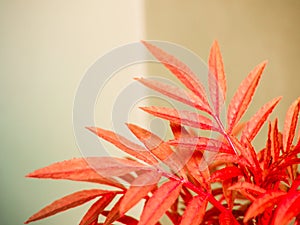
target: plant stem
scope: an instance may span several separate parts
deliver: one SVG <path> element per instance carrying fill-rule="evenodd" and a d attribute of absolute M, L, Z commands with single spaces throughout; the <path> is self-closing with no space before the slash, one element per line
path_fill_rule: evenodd
<path fill-rule="evenodd" d="M 236 155 L 238 155 L 238 153 L 233 143 L 230 138 L 230 137 L 225 130 L 225 129 L 222 123 L 219 118 L 215 115 L 213 115 L 213 117 L 217 123 L 219 127 L 220 128 L 223 135 L 226 139 L 232 148 Z"/>

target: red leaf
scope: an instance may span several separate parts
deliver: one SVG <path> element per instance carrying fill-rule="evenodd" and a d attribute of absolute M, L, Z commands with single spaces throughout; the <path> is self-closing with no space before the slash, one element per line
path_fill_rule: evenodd
<path fill-rule="evenodd" d="M 36 178 L 62 179 L 78 181 L 82 181 L 98 183 L 118 187 L 123 189 L 124 187 L 116 181 L 111 178 L 109 179 L 99 175 L 99 173 L 92 167 L 88 164 L 87 160 L 91 161 L 93 158 L 77 158 L 61 162 L 55 163 L 49 166 L 42 168 L 31 173 L 27 175 L 27 177 Z"/>
<path fill-rule="evenodd" d="M 115 176 L 121 176 L 133 172 L 153 170 L 153 168 L 148 167 L 136 161 L 129 159 L 124 158 L 104 157 L 90 157 L 88 158 L 87 159 L 88 163 L 101 175 L 106 177 Z"/>
<path fill-rule="evenodd" d="M 201 83 L 197 78 L 197 76 L 192 72 L 190 68 L 173 56 L 167 53 L 161 49 L 147 42 L 143 41 L 142 42 L 155 57 L 180 80 L 183 84 L 200 98 L 205 105 L 209 106 L 203 85 Z"/>
<path fill-rule="evenodd" d="M 244 223 L 245 223 L 250 219 L 262 213 L 268 208 L 273 206 L 274 207 L 276 203 L 280 200 L 282 196 L 286 194 L 285 192 L 279 191 L 269 191 L 260 197 L 255 200 L 250 206 L 247 211 L 244 218 Z"/>
<path fill-rule="evenodd" d="M 273 217 L 272 225 L 288 225 L 289 223 L 292 219 L 293 218 L 300 214 L 300 207 L 299 209 L 300 201 L 300 192 L 289 192 L 281 201 L 278 205 L 278 207 L 277 207 Z"/>
<path fill-rule="evenodd" d="M 273 162 L 276 162 L 278 160 L 280 152 L 280 140 L 279 142 L 280 137 L 278 129 L 278 121 L 276 118 L 273 124 L 272 123 L 271 140 L 271 153 L 273 160 Z"/>
<path fill-rule="evenodd" d="M 145 206 L 141 215 L 139 224 L 137 225 L 154 225 L 175 201 L 177 198 L 180 192 L 182 185 L 183 184 L 179 181 L 175 181 L 171 180 L 163 184 L 160 188 L 155 191 L 153 195 L 148 201 Z"/>
<path fill-rule="evenodd" d="M 25 223 L 25 224 L 38 220 L 51 216 L 58 213 L 66 210 L 83 204 L 99 196 L 104 195 L 110 193 L 114 193 L 111 191 L 95 189 L 91 189 L 93 190 L 85 190 L 77 192 L 74 193 L 66 196 L 60 199 L 55 201 L 49 205 L 45 207 L 35 214 L 28 219 Z"/>
<path fill-rule="evenodd" d="M 150 106 L 152 107 L 141 107 L 141 109 L 157 117 L 165 119 L 170 121 L 171 122 L 181 125 L 185 125 L 201 129 L 208 130 L 214 130 L 219 131 L 219 129 L 214 127 L 213 126 L 212 121 L 206 117 L 196 113 L 184 110 L 177 110 L 172 108 L 160 107 Z"/>
<path fill-rule="evenodd" d="M 157 162 L 147 150 L 141 146 L 137 144 L 132 142 L 124 137 L 113 132 L 99 128 L 89 127 L 91 128 L 87 128 L 101 138 L 111 143 L 120 149 L 132 156 L 145 162 L 149 164 L 156 164 Z"/>
<path fill-rule="evenodd" d="M 239 225 L 239 223 L 235 220 L 233 219 L 232 215 L 227 212 L 221 212 L 219 216 L 219 224 L 222 225 Z"/>
<path fill-rule="evenodd" d="M 209 183 L 208 184 L 208 179 L 210 176 L 210 174 L 206 160 L 203 158 L 203 154 L 200 152 L 194 152 L 193 156 L 190 158 L 186 165 L 188 173 L 194 178 L 195 178 L 197 182 L 207 190 L 210 191 L 211 187 Z"/>
<path fill-rule="evenodd" d="M 136 125 L 131 124 L 127 124 L 128 127 L 135 136 L 145 145 L 148 150 L 160 160 L 171 168 L 172 170 L 177 172 L 182 166 L 180 161 L 177 155 L 173 152 L 172 148 L 159 137 L 151 132 Z"/>
<path fill-rule="evenodd" d="M 211 114 L 211 110 L 207 103 L 202 101 L 199 97 L 192 92 L 187 91 L 178 87 L 160 82 L 159 81 L 141 78 L 139 78 L 135 80 L 137 80 L 144 85 L 164 95 L 183 103 L 208 113 L 209 114 Z"/>
<path fill-rule="evenodd" d="M 217 41 L 214 41 L 214 42 L 211 49 L 209 57 L 209 76 L 208 74 L 209 84 L 210 96 L 215 109 L 216 116 L 219 117 L 221 108 L 223 106 L 226 96 L 226 80 L 222 58 L 219 46 Z"/>
<path fill-rule="evenodd" d="M 164 160 L 171 156 L 173 153 L 172 149 L 167 145 L 163 145 L 164 141 L 159 137 L 151 132 L 136 125 L 132 124 L 127 124 L 128 127 L 131 131 L 146 147 L 148 149 L 152 152 L 151 153 L 161 160 Z"/>
<path fill-rule="evenodd" d="M 249 165 L 248 163 L 243 157 L 236 155 L 225 153 L 221 153 L 215 156 L 214 155 L 214 159 L 212 164 L 217 166 L 217 165 L 221 164 L 230 163 L 234 163 L 239 164 L 243 166 L 247 166 Z"/>
<path fill-rule="evenodd" d="M 253 192 L 257 194 L 262 194 L 266 193 L 266 190 L 254 184 L 246 182 L 238 182 L 236 183 L 229 188 L 227 189 L 231 190 L 235 190 L 238 191 L 243 190 Z"/>
<path fill-rule="evenodd" d="M 189 137 L 191 137 L 190 133 L 182 126 L 178 124 L 172 123 L 171 121 L 170 126 L 170 127 L 172 131 L 174 138 L 177 139 Z"/>
<path fill-rule="evenodd" d="M 277 97 L 264 105 L 260 109 L 247 123 L 245 128 L 242 133 L 241 142 L 244 143 L 251 142 L 259 131 L 264 123 L 266 122 L 268 117 L 271 113 L 275 107 L 281 99 L 281 97 Z"/>
<path fill-rule="evenodd" d="M 121 217 L 120 212 L 120 205 L 122 201 L 123 197 L 123 195 L 114 205 L 113 207 L 106 216 L 105 223 L 104 221 L 103 225 L 110 225 L 115 221 L 119 219 Z M 101 213 L 104 214 L 104 212 Z"/>
<path fill-rule="evenodd" d="M 224 153 L 233 153 L 231 146 L 221 141 L 204 137 L 192 137 L 190 138 L 183 138 L 176 140 L 174 140 L 167 142 L 171 145 L 177 146 L 181 148 L 186 148 L 194 150 L 203 151 L 223 152 Z"/>
<path fill-rule="evenodd" d="M 297 124 L 300 108 L 300 97 L 295 101 L 294 101 L 292 105 L 289 108 L 287 112 L 284 125 L 283 138 L 283 145 L 284 151 L 288 152 L 290 150 L 293 140 L 295 134 L 295 130 L 297 126 Z"/>
<path fill-rule="evenodd" d="M 241 170 L 234 166 L 229 166 L 222 169 L 218 170 L 212 174 L 209 181 L 212 183 L 217 181 L 221 181 L 225 180 L 242 175 L 242 174 Z"/>
<path fill-rule="evenodd" d="M 265 61 L 254 68 L 247 77 L 243 80 L 231 101 L 229 105 L 227 115 L 228 127 L 228 131 L 231 132 L 234 127 L 239 121 L 247 109 L 251 101 L 262 74 L 263 71 L 266 65 Z"/>
<path fill-rule="evenodd" d="M 101 198 L 102 199 L 97 200 L 89 209 L 82 219 L 79 225 L 89 225 L 96 221 L 97 223 L 98 219 L 98 216 L 113 199 L 115 196 L 115 194 L 110 193 L 105 195 Z"/>
<path fill-rule="evenodd" d="M 120 214 L 122 215 L 125 213 L 135 205 L 146 196 L 148 195 L 148 193 L 157 187 L 157 184 L 160 179 L 161 175 L 156 172 L 146 172 L 138 176 L 132 183 L 130 187 L 126 192 L 121 202 L 120 207 Z"/>
<path fill-rule="evenodd" d="M 208 201 L 206 200 L 208 199 L 204 199 L 199 196 L 194 196 L 187 206 L 183 215 L 182 218 L 180 225 L 187 225 L 194 224 L 196 225 L 201 223 L 205 214 L 206 209 Z"/>

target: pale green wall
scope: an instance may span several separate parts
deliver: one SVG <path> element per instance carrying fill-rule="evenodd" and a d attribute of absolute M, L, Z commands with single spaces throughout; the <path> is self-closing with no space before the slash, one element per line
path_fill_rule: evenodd
<path fill-rule="evenodd" d="M 72 124 L 72 110 L 74 97 L 81 78 L 92 63 L 99 57 L 117 46 L 142 39 L 142 7 L 139 0 L 121 1 L 117 0 L 107 1 L 82 1 L 56 0 L 52 1 L 29 0 L 25 1 L 9 0 L 0 0 L 0 108 L 0 137 L 1 153 L 0 174 L 1 178 L 0 205 L 0 225 L 20 225 L 33 213 L 57 198 L 79 189 L 92 187 L 92 185 L 67 182 L 25 179 L 25 174 L 54 162 L 75 157 L 81 156 L 76 146 Z M 87 208 L 83 207 L 36 223 L 41 225 L 60 224 L 77 224 Z M 110 121 L 103 121 L 106 126 Z"/>

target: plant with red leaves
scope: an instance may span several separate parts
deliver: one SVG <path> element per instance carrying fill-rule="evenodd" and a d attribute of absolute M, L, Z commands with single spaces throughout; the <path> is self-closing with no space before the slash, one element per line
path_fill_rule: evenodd
<path fill-rule="evenodd" d="M 27 177 L 36 178 L 62 179 L 91 182 L 114 187 L 109 190 L 96 189 L 79 191 L 55 201 L 29 218 L 25 223 L 36 221 L 90 201 L 96 199 L 81 220 L 79 225 L 90 225 L 119 223 L 133 225 L 149 225 L 162 224 L 158 221 L 165 214 L 174 225 L 219 224 L 234 224 L 285 225 L 294 220 L 294 224 L 300 224 L 300 178 L 298 169 L 300 148 L 300 133 L 295 141 L 295 137 L 300 107 L 300 98 L 293 102 L 287 112 L 282 133 L 278 128 L 278 120 L 269 123 L 266 145 L 260 152 L 254 149 L 252 142 L 281 98 L 276 98 L 263 105 L 251 119 L 244 123 L 239 122 L 250 104 L 266 64 L 264 62 L 255 67 L 242 82 L 229 104 L 227 112 L 227 125 L 222 122 L 220 116 L 225 100 L 227 87 L 223 63 L 218 43 L 214 42 L 211 49 L 208 62 L 209 68 L 208 81 L 210 101 L 202 84 L 187 66 L 171 55 L 147 42 L 142 42 L 150 52 L 185 85 L 186 89 L 179 88 L 162 82 L 142 78 L 136 79 L 142 84 L 173 99 L 190 106 L 195 110 L 191 111 L 152 106 L 141 108 L 146 112 L 168 121 L 174 136 L 172 140 L 164 141 L 153 133 L 136 125 L 127 124 L 129 129 L 140 141 L 142 145 L 136 144 L 113 132 L 98 128 L 87 128 L 92 132 L 127 153 L 130 157 L 126 158 L 102 157 L 78 158 L 53 164 L 27 175 Z M 145 201 L 139 220 L 125 214 L 140 201 Z M 217 138 L 198 136 L 192 129 L 210 130 L 218 134 Z M 213 159 L 207 163 L 205 156 L 205 152 L 213 152 Z M 120 178 L 130 184 L 128 188 L 120 182 Z M 108 205 L 116 199 L 114 206 L 108 210 Z M 186 155 L 191 154 L 189 158 L 181 159 Z M 182 159 L 185 163 L 181 167 Z M 105 221 L 100 223 L 99 218 Z"/>

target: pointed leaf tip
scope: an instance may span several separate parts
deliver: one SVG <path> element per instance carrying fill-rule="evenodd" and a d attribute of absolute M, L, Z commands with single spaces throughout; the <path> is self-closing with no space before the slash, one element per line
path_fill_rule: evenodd
<path fill-rule="evenodd" d="M 228 107 L 227 115 L 228 127 L 228 131 L 231 132 L 235 126 L 237 124 L 248 108 L 252 100 L 254 94 L 257 87 L 262 74 L 266 66 L 267 62 L 263 60 L 263 62 L 256 66 L 248 75 L 242 82 L 235 93 Z"/>
<path fill-rule="evenodd" d="M 199 80 L 198 78 L 190 68 L 180 60 L 156 46 L 155 46 L 148 42 L 142 41 L 142 42 L 145 46 L 157 60 L 158 60 L 181 81 L 181 83 L 185 85 L 188 89 L 198 96 L 204 104 L 205 104 L 207 108 L 209 105 L 203 85 Z"/>
<path fill-rule="evenodd" d="M 278 97 L 273 99 L 260 108 L 259 110 L 247 123 L 244 130 L 243 130 L 241 139 L 242 143 L 247 143 L 248 141 L 251 142 L 257 134 L 261 128 L 267 120 L 267 119 L 272 112 L 273 110 L 282 98 L 281 96 Z"/>
<path fill-rule="evenodd" d="M 286 114 L 284 125 L 283 138 L 283 145 L 284 151 L 289 152 L 290 149 L 295 135 L 298 120 L 300 109 L 300 97 L 296 100 L 295 100 L 289 108 Z"/>
<path fill-rule="evenodd" d="M 141 215 L 140 221 L 137 225 L 155 225 L 164 213 L 168 210 L 178 197 L 179 194 L 182 186 L 182 183 L 179 181 L 172 181 L 172 180 L 165 183 L 155 191 L 151 198 L 148 200 L 145 206 Z"/>
<path fill-rule="evenodd" d="M 64 197 L 55 201 L 49 205 L 45 207 L 35 214 L 28 219 L 25 223 L 25 224 L 45 218 L 54 215 L 58 213 L 83 204 L 97 197 L 104 195 L 114 193 L 111 191 L 96 189 L 90 189 L 92 190 L 87 190 L 79 191 Z"/>
<path fill-rule="evenodd" d="M 209 86 L 210 96 L 215 110 L 215 114 L 219 117 L 220 112 L 225 100 L 226 96 L 227 87 L 226 82 L 226 78 L 225 74 L 223 61 L 221 53 L 220 48 L 217 41 L 214 41 L 210 51 L 209 60 L 208 59 L 209 71 L 208 76 Z"/>

